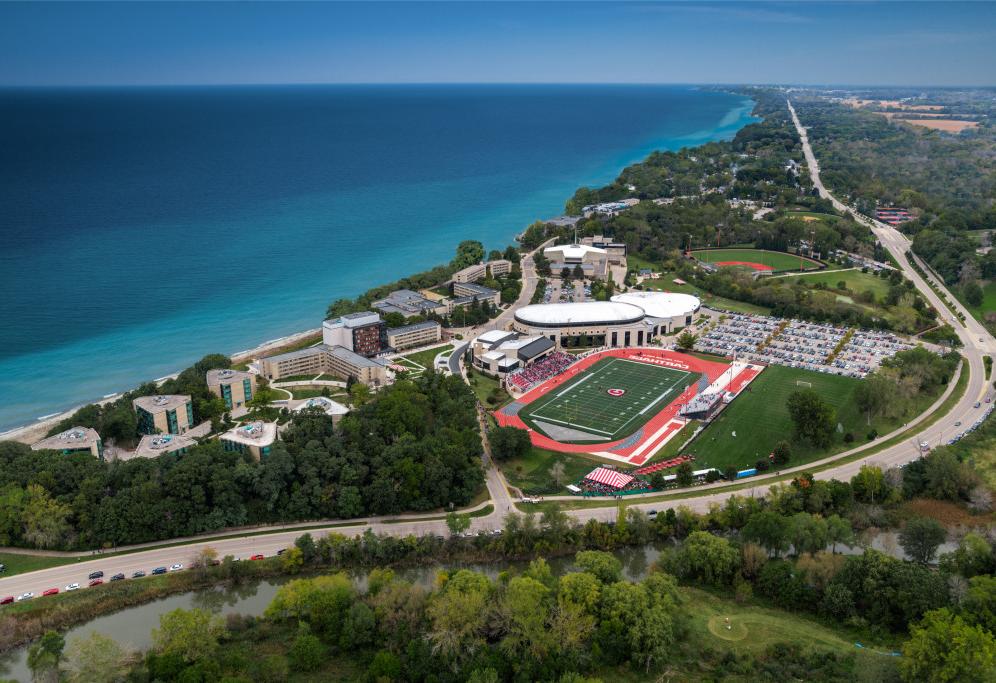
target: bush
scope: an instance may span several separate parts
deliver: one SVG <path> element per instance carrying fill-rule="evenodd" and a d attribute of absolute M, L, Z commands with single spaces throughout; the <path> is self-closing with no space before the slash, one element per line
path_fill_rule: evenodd
<path fill-rule="evenodd" d="M 291 667 L 296 671 L 306 672 L 315 671 L 321 664 L 325 657 L 325 647 L 318 638 L 309 632 L 305 625 L 300 633 L 295 639 L 288 653 Z"/>
<path fill-rule="evenodd" d="M 873 440 L 878 437 L 878 433 L 876 429 L 873 429 L 868 432 L 867 437 L 869 441 Z"/>
<path fill-rule="evenodd" d="M 843 439 L 845 443 L 852 443 L 855 439 L 854 435 L 852 432 L 848 432 L 844 435 Z"/>

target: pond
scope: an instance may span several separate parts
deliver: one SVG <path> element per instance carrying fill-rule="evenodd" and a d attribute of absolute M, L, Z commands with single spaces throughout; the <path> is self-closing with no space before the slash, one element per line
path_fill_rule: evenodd
<path fill-rule="evenodd" d="M 99 617 L 65 632 L 67 646 L 74 638 L 85 637 L 98 632 L 133 650 L 143 651 L 152 646 L 152 630 L 158 628 L 160 616 L 176 609 L 200 608 L 222 615 L 234 613 L 255 616 L 262 615 L 280 586 L 291 578 L 251 582 L 238 586 L 226 586 L 187 592 Z M 484 574 L 494 579 L 503 571 L 509 569 L 524 569 L 528 562 L 496 562 L 486 564 L 440 565 L 394 570 L 398 577 L 427 588 L 432 588 L 437 572 L 443 569 L 467 568 Z M 619 549 L 613 553 L 623 563 L 624 579 L 635 581 L 643 579 L 660 555 L 660 550 L 652 546 Z M 23 683 L 30 683 L 31 675 L 27 663 L 27 647 L 22 647 L 0 656 L 0 679 L 10 679 Z M 559 576 L 574 569 L 573 555 L 547 560 L 554 574 Z M 350 572 L 359 590 L 366 590 L 368 572 Z"/>

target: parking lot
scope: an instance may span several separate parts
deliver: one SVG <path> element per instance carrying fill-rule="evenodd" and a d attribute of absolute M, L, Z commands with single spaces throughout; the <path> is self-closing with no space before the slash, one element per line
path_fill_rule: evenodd
<path fill-rule="evenodd" d="M 913 348 L 913 344 L 889 332 L 856 329 L 833 360 L 828 360 L 847 335 L 848 328 L 826 324 L 746 314 L 728 314 L 725 318 L 699 339 L 696 346 L 699 350 L 724 355 L 736 355 L 743 359 L 859 378 L 878 368 L 883 359 L 903 350 Z"/>

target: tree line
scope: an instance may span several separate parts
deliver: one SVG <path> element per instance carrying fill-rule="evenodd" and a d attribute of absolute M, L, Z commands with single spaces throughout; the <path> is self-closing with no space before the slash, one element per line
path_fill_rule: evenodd
<path fill-rule="evenodd" d="M 246 455 L 224 451 L 216 440 L 195 446 L 186 453 L 102 463 L 88 454 L 63 455 L 54 451 L 35 451 L 18 442 L 0 442 L 0 545 L 46 548 L 100 548 L 186 536 L 237 526 L 428 510 L 466 505 L 483 486 L 480 437 L 472 391 L 458 378 L 429 373 L 414 381 L 398 381 L 346 416 L 337 427 L 317 409 L 300 414 L 284 427 L 269 456 L 258 463 Z"/>

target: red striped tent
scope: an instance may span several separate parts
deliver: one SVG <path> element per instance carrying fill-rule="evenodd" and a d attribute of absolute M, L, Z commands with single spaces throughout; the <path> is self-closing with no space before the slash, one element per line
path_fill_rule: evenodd
<path fill-rule="evenodd" d="M 619 489 L 624 487 L 633 481 L 634 477 L 620 472 L 608 469 L 600 466 L 585 476 L 585 479 L 597 483 Z"/>

